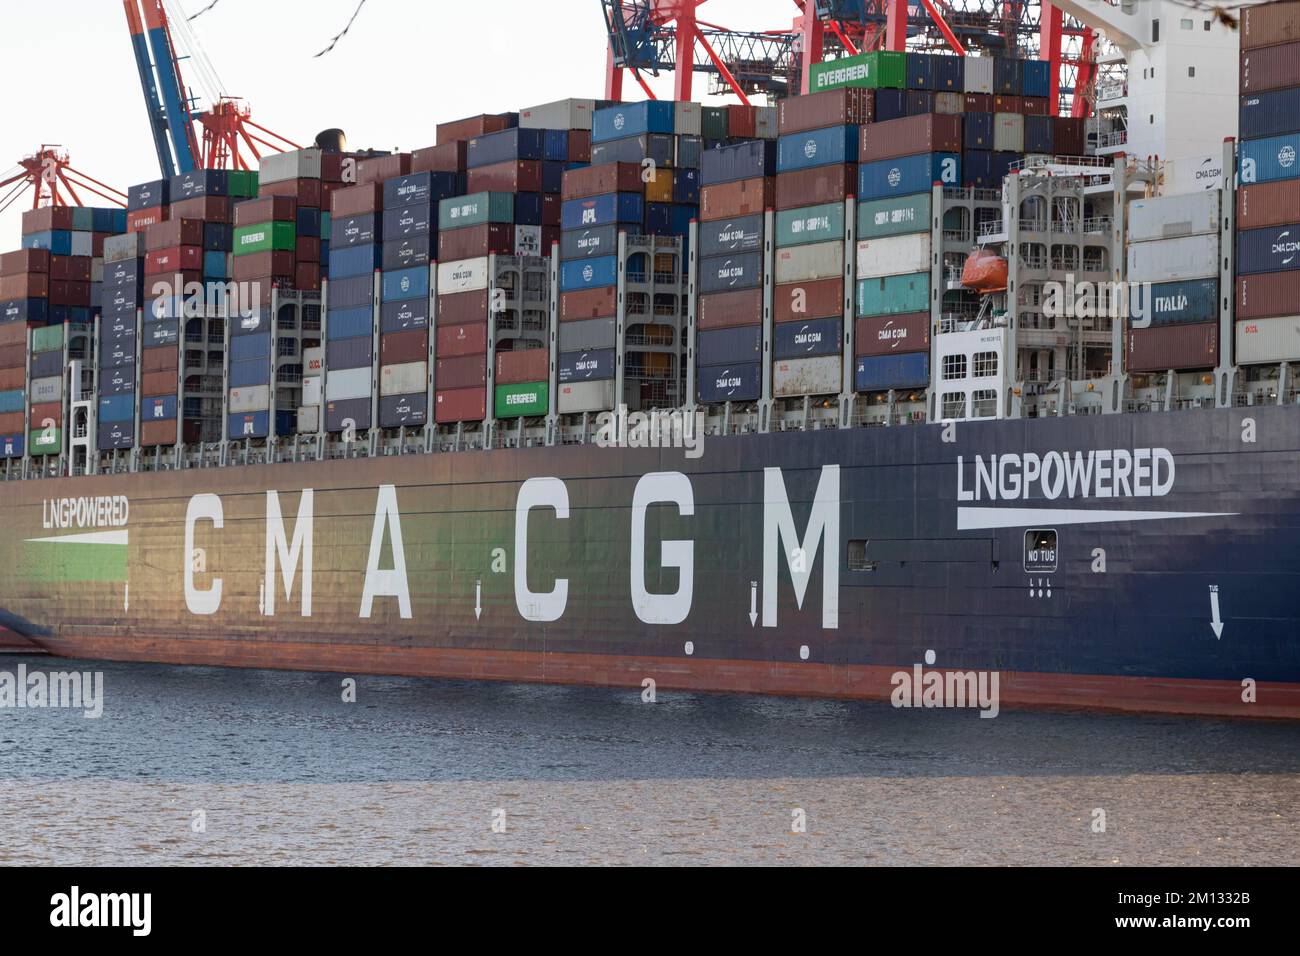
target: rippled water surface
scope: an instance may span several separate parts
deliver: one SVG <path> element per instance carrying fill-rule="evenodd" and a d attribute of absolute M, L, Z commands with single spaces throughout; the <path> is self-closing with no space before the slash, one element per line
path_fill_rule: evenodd
<path fill-rule="evenodd" d="M 76 711 L 0 710 L 0 777 L 7 795 L 0 813 L 0 862 L 85 864 L 808 863 L 943 863 L 1236 864 L 1294 862 L 1300 849 L 1300 728 L 1292 724 L 1011 711 L 983 721 L 970 712 L 893 710 L 888 705 L 661 692 L 653 705 L 628 691 L 360 677 L 355 704 L 342 701 L 342 676 L 1 658 L 0 670 L 100 670 L 105 675 L 104 717 L 87 721 Z M 1092 832 L 1096 809 L 1105 811 L 1105 833 Z"/>

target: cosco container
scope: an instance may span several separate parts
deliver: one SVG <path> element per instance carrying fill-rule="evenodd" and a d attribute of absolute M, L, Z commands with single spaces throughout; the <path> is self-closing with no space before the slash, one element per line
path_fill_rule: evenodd
<path fill-rule="evenodd" d="M 929 386 L 929 352 L 921 352 L 859 357 L 855 363 L 855 390 L 859 392 L 879 392 L 900 389 L 923 388 Z"/>
<path fill-rule="evenodd" d="M 774 266 L 774 281 L 780 284 L 811 281 L 841 276 L 845 273 L 844 244 L 841 240 L 785 248 L 777 251 Z"/>
<path fill-rule="evenodd" d="M 961 185 L 961 155 L 947 153 L 930 153 L 865 164 L 859 166 L 858 201 L 915 194 L 926 191 L 936 182 L 948 187 Z"/>
<path fill-rule="evenodd" d="M 1300 223 L 1241 231 L 1237 235 L 1237 271 L 1240 276 L 1258 273 L 1292 271 L 1300 269 Z"/>
<path fill-rule="evenodd" d="M 757 251 L 763 247 L 763 214 L 709 221 L 699 223 L 698 240 L 698 253 L 701 258 Z"/>
<path fill-rule="evenodd" d="M 1248 185 L 1300 178 L 1300 133 L 1292 133 L 1282 136 L 1240 142 L 1238 149 L 1238 167 L 1240 184 Z"/>
<path fill-rule="evenodd" d="M 1220 193 L 1216 189 L 1194 193 L 1137 200 L 1130 203 L 1128 209 L 1128 240 L 1132 242 L 1174 238 L 1196 235 L 1217 234 L 1219 229 L 1220 207 Z"/>
<path fill-rule="evenodd" d="M 843 367 L 840 355 L 824 357 L 778 360 L 773 364 L 773 395 L 778 398 L 839 393 L 841 389 Z"/>
<path fill-rule="evenodd" d="M 857 229 L 859 239 L 870 239 L 921 232 L 930 232 L 931 193 L 927 191 L 913 195 L 862 202 L 858 207 L 858 220 Z"/>
<path fill-rule="evenodd" d="M 777 172 L 797 171 L 819 166 L 857 163 L 859 150 L 859 128 L 855 126 L 839 126 L 783 136 L 778 140 L 777 159 Z"/>
<path fill-rule="evenodd" d="M 697 357 L 697 365 L 718 365 L 734 363 L 756 362 L 761 359 L 763 334 L 762 326 L 754 325 L 703 331 L 698 334 Z"/>
<path fill-rule="evenodd" d="M 699 401 L 708 404 L 719 404 L 727 402 L 746 402 L 758 400 L 761 390 L 762 381 L 761 362 L 740 365 L 715 367 L 698 367 L 697 372 L 697 388 Z"/>
<path fill-rule="evenodd" d="M 761 287 L 763 280 L 763 262 L 762 255 L 758 253 L 746 253 L 732 256 L 719 256 L 699 261 L 697 287 L 701 294 L 742 290 Z"/>
<path fill-rule="evenodd" d="M 1163 283 L 1133 283 L 1130 288 L 1130 323 L 1133 328 L 1215 321 L 1219 313 L 1218 278 L 1203 279 Z"/>
<path fill-rule="evenodd" d="M 910 313 L 928 311 L 930 307 L 930 272 L 894 275 L 860 280 L 857 284 L 857 299 L 856 314 L 860 317 L 877 315 Z"/>
<path fill-rule="evenodd" d="M 1129 244 L 1127 279 L 1131 282 L 1160 282 L 1217 276 L 1219 272 L 1219 236 L 1215 234 Z"/>
<path fill-rule="evenodd" d="M 821 205 L 777 212 L 775 220 L 775 244 L 778 249 L 794 246 L 843 239 L 845 228 L 845 209 L 842 203 L 829 203 Z"/>
<path fill-rule="evenodd" d="M 842 345 L 841 340 L 842 320 L 835 317 L 829 317 L 804 321 L 779 323 L 773 327 L 773 357 L 778 360 L 819 357 L 840 354 Z"/>

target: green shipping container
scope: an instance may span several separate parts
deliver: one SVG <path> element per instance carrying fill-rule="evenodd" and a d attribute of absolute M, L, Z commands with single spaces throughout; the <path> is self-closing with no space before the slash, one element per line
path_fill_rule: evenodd
<path fill-rule="evenodd" d="M 297 244 L 296 223 L 286 222 L 267 222 L 236 229 L 234 240 L 234 256 L 241 256 L 272 251 L 295 251 Z"/>
<path fill-rule="evenodd" d="M 776 226 L 775 245 L 779 248 L 844 239 L 844 206 L 838 202 L 778 212 L 776 216 Z"/>
<path fill-rule="evenodd" d="M 258 173 L 254 171 L 229 171 L 228 176 L 228 190 L 231 197 L 236 199 L 247 198 L 256 198 L 258 194 L 259 182 Z"/>
<path fill-rule="evenodd" d="M 817 64 L 812 67 L 810 87 L 810 92 L 821 92 L 842 87 L 879 88 L 904 88 L 906 79 L 906 55 L 900 52 L 888 51 L 876 51 Z"/>
<path fill-rule="evenodd" d="M 34 329 L 32 333 L 32 351 L 39 353 L 62 350 L 64 341 L 64 325 L 42 327 Z"/>
<path fill-rule="evenodd" d="M 917 273 L 860 280 L 857 287 L 857 316 L 861 318 L 878 315 L 902 314 L 928 311 L 930 307 L 930 273 Z"/>
<path fill-rule="evenodd" d="M 514 218 L 514 193 L 484 192 L 466 196 L 442 199 L 439 206 L 439 229 L 450 229 L 477 226 L 489 223 L 512 223 Z"/>
<path fill-rule="evenodd" d="M 544 382 L 509 385 L 497 385 L 495 392 L 494 414 L 497 419 L 543 416 L 549 412 L 549 384 Z"/>
<path fill-rule="evenodd" d="M 61 454 L 63 447 L 61 428 L 49 429 L 35 429 L 29 432 L 28 453 L 34 456 L 53 455 Z"/>
<path fill-rule="evenodd" d="M 728 136 L 728 113 L 726 108 L 716 107 L 703 107 L 702 112 L 702 136 L 707 141 L 727 140 Z"/>
<path fill-rule="evenodd" d="M 882 199 L 862 203 L 858 208 L 858 239 L 868 239 L 930 231 L 931 194 L 927 192 L 903 197 Z"/>

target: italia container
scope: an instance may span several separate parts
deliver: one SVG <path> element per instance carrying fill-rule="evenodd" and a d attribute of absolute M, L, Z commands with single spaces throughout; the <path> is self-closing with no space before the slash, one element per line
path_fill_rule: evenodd
<path fill-rule="evenodd" d="M 902 89 L 906 84 L 906 56 L 903 52 L 877 51 L 812 65 L 808 92 L 813 93 L 844 87 L 853 87 L 873 89 L 884 87 Z"/>
<path fill-rule="evenodd" d="M 1218 324 L 1213 322 L 1132 330 L 1128 336 L 1126 367 L 1131 372 L 1158 372 L 1177 369 L 1208 369 L 1218 365 Z"/>
<path fill-rule="evenodd" d="M 930 272 L 919 273 L 892 275 L 868 279 L 860 279 L 857 284 L 856 297 L 856 314 L 860 317 L 881 315 L 913 313 L 930 310 Z"/>
<path fill-rule="evenodd" d="M 894 275 L 915 273 L 930 267 L 931 234 L 927 232 L 858 241 L 857 247 L 857 276 L 862 280 Z"/>
<path fill-rule="evenodd" d="M 773 363 L 773 395 L 778 398 L 811 395 L 837 394 L 841 389 L 843 365 L 840 355 L 833 355 L 824 357 L 778 360 Z"/>
<path fill-rule="evenodd" d="M 763 247 L 763 233 L 764 221 L 762 213 L 734 218 L 700 222 L 697 243 L 698 253 L 701 258 L 760 251 Z"/>
<path fill-rule="evenodd" d="M 1133 282 L 1159 282 L 1217 276 L 1219 272 L 1219 237 L 1215 234 L 1156 241 L 1130 243 L 1128 257 L 1128 281 Z"/>
<path fill-rule="evenodd" d="M 1215 321 L 1219 315 L 1218 279 L 1200 279 L 1176 282 L 1147 284 L 1141 283 L 1131 285 L 1129 306 L 1131 323 L 1137 328 L 1145 324 L 1159 326 Z"/>
<path fill-rule="evenodd" d="M 863 202 L 858 207 L 857 235 L 859 239 L 872 239 L 921 232 L 929 232 L 931 228 L 931 193 L 928 191 L 914 195 Z"/>
<path fill-rule="evenodd" d="M 778 249 L 842 239 L 845 231 L 845 212 L 843 204 L 829 203 L 816 206 L 778 212 L 775 221 L 775 244 Z"/>
<path fill-rule="evenodd" d="M 845 273 L 844 252 L 844 241 L 836 240 L 780 249 L 776 252 L 774 267 L 774 282 L 781 284 L 840 277 Z"/>
<path fill-rule="evenodd" d="M 1300 269 L 1300 223 L 1241 231 L 1237 235 L 1237 271 L 1240 276 L 1258 273 L 1292 271 Z"/>
<path fill-rule="evenodd" d="M 762 375 L 760 362 L 733 366 L 703 367 L 697 368 L 697 389 L 699 401 L 708 404 L 719 404 L 727 402 L 747 402 L 757 400 L 761 391 Z"/>
<path fill-rule="evenodd" d="M 1273 364 L 1300 360 L 1300 314 L 1260 319 L 1240 320 L 1235 323 L 1235 361 L 1239 364 Z"/>
<path fill-rule="evenodd" d="M 1300 178 L 1300 132 L 1286 135 L 1257 140 L 1248 140 L 1240 143 L 1238 149 L 1238 167 L 1240 184 L 1248 185 Z"/>
<path fill-rule="evenodd" d="M 910 195 L 926 191 L 936 182 L 948 187 L 961 186 L 961 158 L 959 154 L 947 153 L 929 153 L 872 163 L 863 164 L 859 167 L 858 198 L 861 201 Z"/>
<path fill-rule="evenodd" d="M 857 163 L 860 139 L 859 127 L 854 126 L 839 126 L 784 136 L 778 140 L 777 163 L 777 173 L 797 171 L 818 166 Z"/>
<path fill-rule="evenodd" d="M 1128 209 L 1128 240 L 1132 242 L 1166 239 L 1197 235 L 1218 234 L 1220 214 L 1220 193 L 1215 189 L 1190 194 L 1137 200 L 1130 203 Z"/>
<path fill-rule="evenodd" d="M 787 322 L 776 324 L 773 329 L 773 357 L 778 360 L 824 357 L 841 354 L 841 319 L 832 317 L 795 322 Z"/>
<path fill-rule="evenodd" d="M 1259 273 L 1239 276 L 1236 281 L 1235 298 L 1235 315 L 1237 319 L 1254 319 L 1293 315 L 1300 312 L 1300 271 Z"/>
<path fill-rule="evenodd" d="M 924 388 L 929 385 L 929 352 L 911 353 L 861 357 L 855 361 L 855 390 L 859 392 L 881 392 L 896 389 Z"/>
<path fill-rule="evenodd" d="M 632 104 L 620 105 L 595 111 L 592 128 L 592 143 L 601 143 L 649 133 L 669 134 L 674 133 L 675 107 L 672 102 L 650 100 Z"/>

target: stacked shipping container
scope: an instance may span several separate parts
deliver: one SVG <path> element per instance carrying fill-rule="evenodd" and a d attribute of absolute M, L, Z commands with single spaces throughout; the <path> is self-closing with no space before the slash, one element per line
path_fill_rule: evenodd
<path fill-rule="evenodd" d="M 141 311 L 145 305 L 144 258 L 144 235 L 140 232 L 131 232 L 108 239 L 104 246 L 104 275 L 101 293 L 101 317 L 97 358 L 99 388 L 97 398 L 97 448 L 102 451 L 130 449 L 136 438 L 137 359 Z"/>

